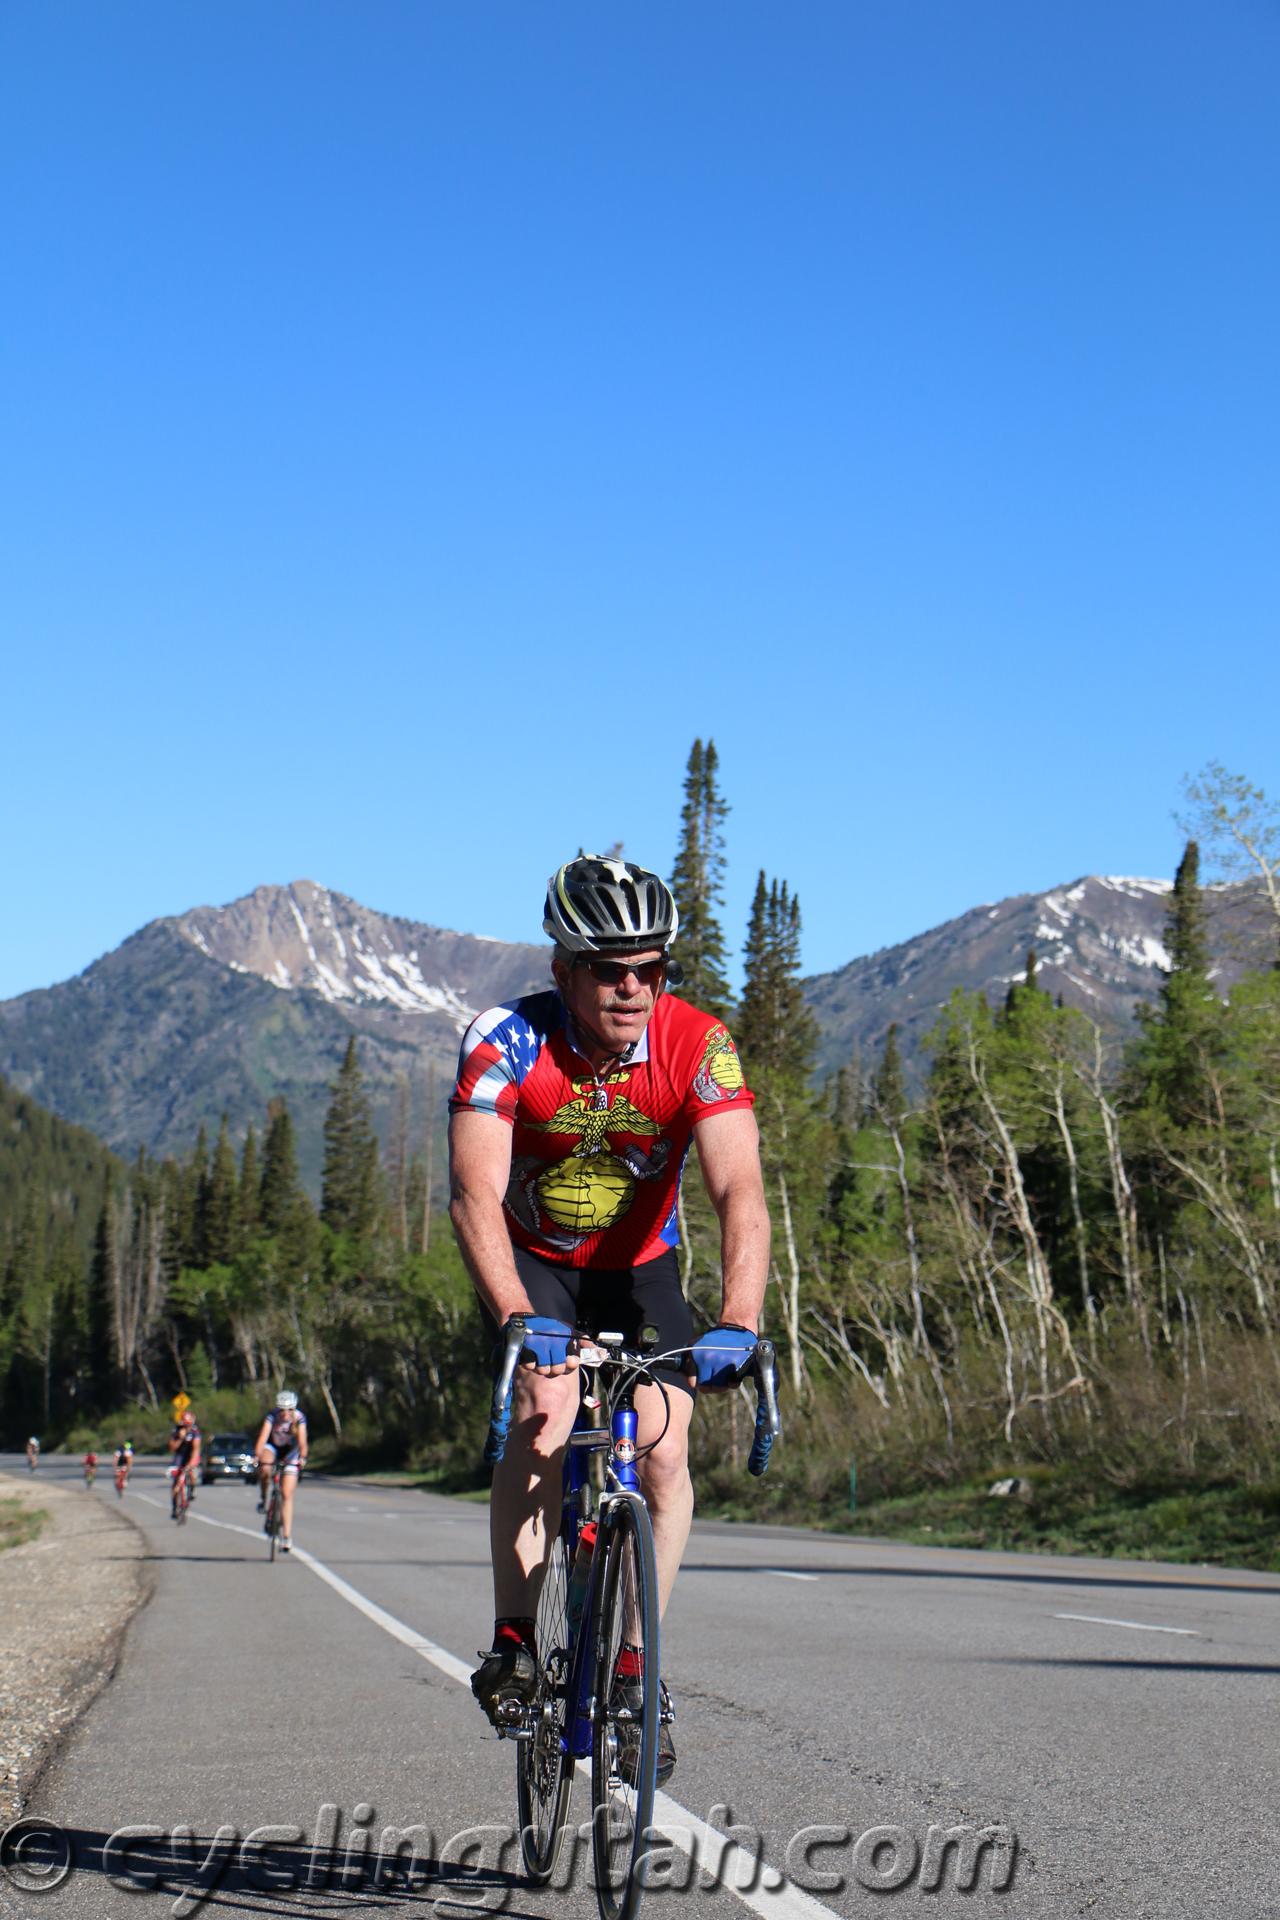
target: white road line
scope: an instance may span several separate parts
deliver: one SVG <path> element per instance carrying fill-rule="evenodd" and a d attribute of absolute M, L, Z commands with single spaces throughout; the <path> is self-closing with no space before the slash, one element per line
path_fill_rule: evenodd
<path fill-rule="evenodd" d="M 1096 1616 L 1087 1616 L 1074 1613 L 1055 1613 L 1053 1617 L 1060 1619 L 1107 1625 L 1134 1630 L 1149 1631 L 1193 1637 L 1201 1637 L 1197 1630 L 1177 1628 Z"/>
<path fill-rule="evenodd" d="M 785 1880 L 774 1868 L 764 1867 L 757 1891 L 743 1890 L 757 1877 L 757 1862 L 719 1831 L 660 1791 L 654 1797 L 654 1818 L 678 1850 L 689 1854 L 714 1875 L 718 1868 L 721 1885 L 752 1911 L 771 1920 L 837 1920 L 833 1910 Z M 304 1549 L 295 1547 L 291 1554 L 375 1624 L 469 1690 L 472 1668 L 372 1602 Z M 260 1539 L 260 1532 L 200 1514 L 190 1514 L 192 1518 L 215 1527 Z M 157 1507 L 163 1504 L 139 1493 L 138 1497 Z M 577 1769 L 586 1776 L 588 1771 L 580 1760 Z M 793 1577 L 814 1579 L 818 1576 L 798 1575 Z"/>
<path fill-rule="evenodd" d="M 758 1571 L 772 1576 L 804 1581 L 817 1581 L 821 1576 L 805 1573 L 773 1568 L 762 1568 Z"/>

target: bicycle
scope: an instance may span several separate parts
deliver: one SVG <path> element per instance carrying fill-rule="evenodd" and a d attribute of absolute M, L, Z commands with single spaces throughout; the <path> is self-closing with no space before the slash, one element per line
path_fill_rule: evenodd
<path fill-rule="evenodd" d="M 128 1469 L 122 1466 L 115 1470 L 115 1486 L 119 1498 L 123 1498 L 128 1475 Z"/>
<path fill-rule="evenodd" d="M 517 1798 L 523 1863 L 533 1886 L 547 1885 L 555 1870 L 566 1826 L 575 1763 L 590 1756 L 593 1860 L 601 1920 L 635 1920 L 643 1893 L 644 1863 L 651 1840 L 659 1727 L 666 1708 L 661 1691 L 657 1581 L 651 1525 L 638 1474 L 634 1393 L 659 1363 L 684 1364 L 685 1352 L 655 1353 L 656 1329 L 643 1328 L 639 1353 L 626 1352 L 618 1332 L 577 1338 L 577 1352 L 588 1374 L 579 1413 L 565 1450 L 561 1516 L 537 1610 L 537 1684 L 531 1704 L 511 1703 L 498 1735 L 517 1740 Z M 757 1381 L 757 1417 L 748 1470 L 763 1475 L 778 1428 L 776 1360 L 771 1342 L 759 1340 L 737 1377 Z M 519 1316 L 508 1323 L 501 1367 L 495 1382 L 485 1462 L 495 1465 L 505 1450 L 515 1369 L 524 1343 L 525 1323 Z M 602 1456 L 604 1488 L 597 1498 L 591 1479 L 591 1455 Z M 618 1660 L 625 1646 L 631 1655 L 625 1688 L 619 1686 Z M 603 1405 L 608 1415 L 599 1427 L 587 1421 Z M 594 1542 L 582 1540 L 594 1512 Z"/>
<path fill-rule="evenodd" d="M 94 1484 L 96 1476 L 96 1463 L 93 1464 L 85 1463 L 84 1468 L 84 1475 L 86 1487 L 91 1489 Z"/>
<path fill-rule="evenodd" d="M 172 1494 L 172 1517 L 177 1524 L 185 1524 L 190 1500 L 186 1466 L 173 1466 L 169 1471 L 174 1479 Z"/>
<path fill-rule="evenodd" d="M 282 1538 L 283 1524 L 283 1479 L 285 1468 L 281 1463 L 273 1467 L 264 1531 L 269 1538 L 269 1560 L 273 1563 L 276 1556 L 278 1541 Z"/>

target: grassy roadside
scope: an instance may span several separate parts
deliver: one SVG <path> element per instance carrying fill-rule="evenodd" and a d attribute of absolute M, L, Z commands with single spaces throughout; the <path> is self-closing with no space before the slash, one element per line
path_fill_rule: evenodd
<path fill-rule="evenodd" d="M 27 1507 L 21 1496 L 8 1496 L 0 1499 L 0 1551 L 26 1544 L 38 1538 L 48 1517 L 46 1509 Z"/>
<path fill-rule="evenodd" d="M 1170 1562 L 1280 1572 L 1280 1485 L 1250 1486 L 1218 1480 L 1192 1481 L 1159 1478 L 1112 1485 L 1074 1463 L 1056 1468 L 1036 1466 L 1017 1469 L 1017 1492 L 993 1497 L 990 1478 L 862 1502 L 851 1515 L 844 1502 L 791 1484 L 747 1481 L 745 1476 L 695 1470 L 698 1518 L 811 1528 L 925 1544 L 997 1551 L 1025 1551 Z M 433 1492 L 487 1504 L 489 1488 L 464 1483 L 464 1476 L 400 1469 L 350 1469 L 365 1484 Z"/>
<path fill-rule="evenodd" d="M 879 1536 L 915 1544 L 1157 1560 L 1280 1572 L 1280 1486 L 1247 1486 L 1232 1482 L 1154 1479 L 1113 1486 L 1073 1465 L 1060 1468 L 1031 1467 L 1019 1469 L 1017 1493 L 993 1497 L 990 1479 L 860 1502 L 852 1515 L 831 1502 L 779 1501 L 774 1512 L 729 1496 L 723 1482 L 699 1501 L 699 1516 L 800 1524 L 837 1532 Z"/>

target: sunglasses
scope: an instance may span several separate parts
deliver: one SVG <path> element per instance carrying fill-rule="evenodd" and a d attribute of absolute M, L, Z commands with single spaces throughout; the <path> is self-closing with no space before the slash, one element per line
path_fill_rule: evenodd
<path fill-rule="evenodd" d="M 640 986 L 648 988 L 659 982 L 667 969 L 667 961 L 665 957 L 637 964 L 629 961 L 613 961 L 591 958 L 582 961 L 596 981 L 607 986 L 616 987 L 629 975 L 634 975 Z"/>

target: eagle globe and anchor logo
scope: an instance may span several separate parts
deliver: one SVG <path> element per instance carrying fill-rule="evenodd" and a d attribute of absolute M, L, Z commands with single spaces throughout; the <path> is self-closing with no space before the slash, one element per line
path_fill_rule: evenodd
<path fill-rule="evenodd" d="M 673 1143 L 660 1137 L 661 1128 L 619 1091 L 610 1105 L 609 1092 L 631 1078 L 623 1069 L 601 1084 L 587 1077 L 573 1082 L 573 1096 L 548 1121 L 531 1124 L 529 1131 L 572 1138 L 579 1142 L 571 1153 L 550 1163 L 532 1155 L 519 1156 L 513 1163 L 506 1203 L 515 1218 L 528 1230 L 567 1250 L 616 1224 L 631 1208 L 639 1181 L 659 1178 L 665 1170 Z M 698 1099 L 708 1105 L 734 1097 L 746 1085 L 737 1051 L 722 1025 L 709 1033 L 693 1086 Z M 648 1153 L 638 1142 L 646 1140 L 655 1142 Z"/>

